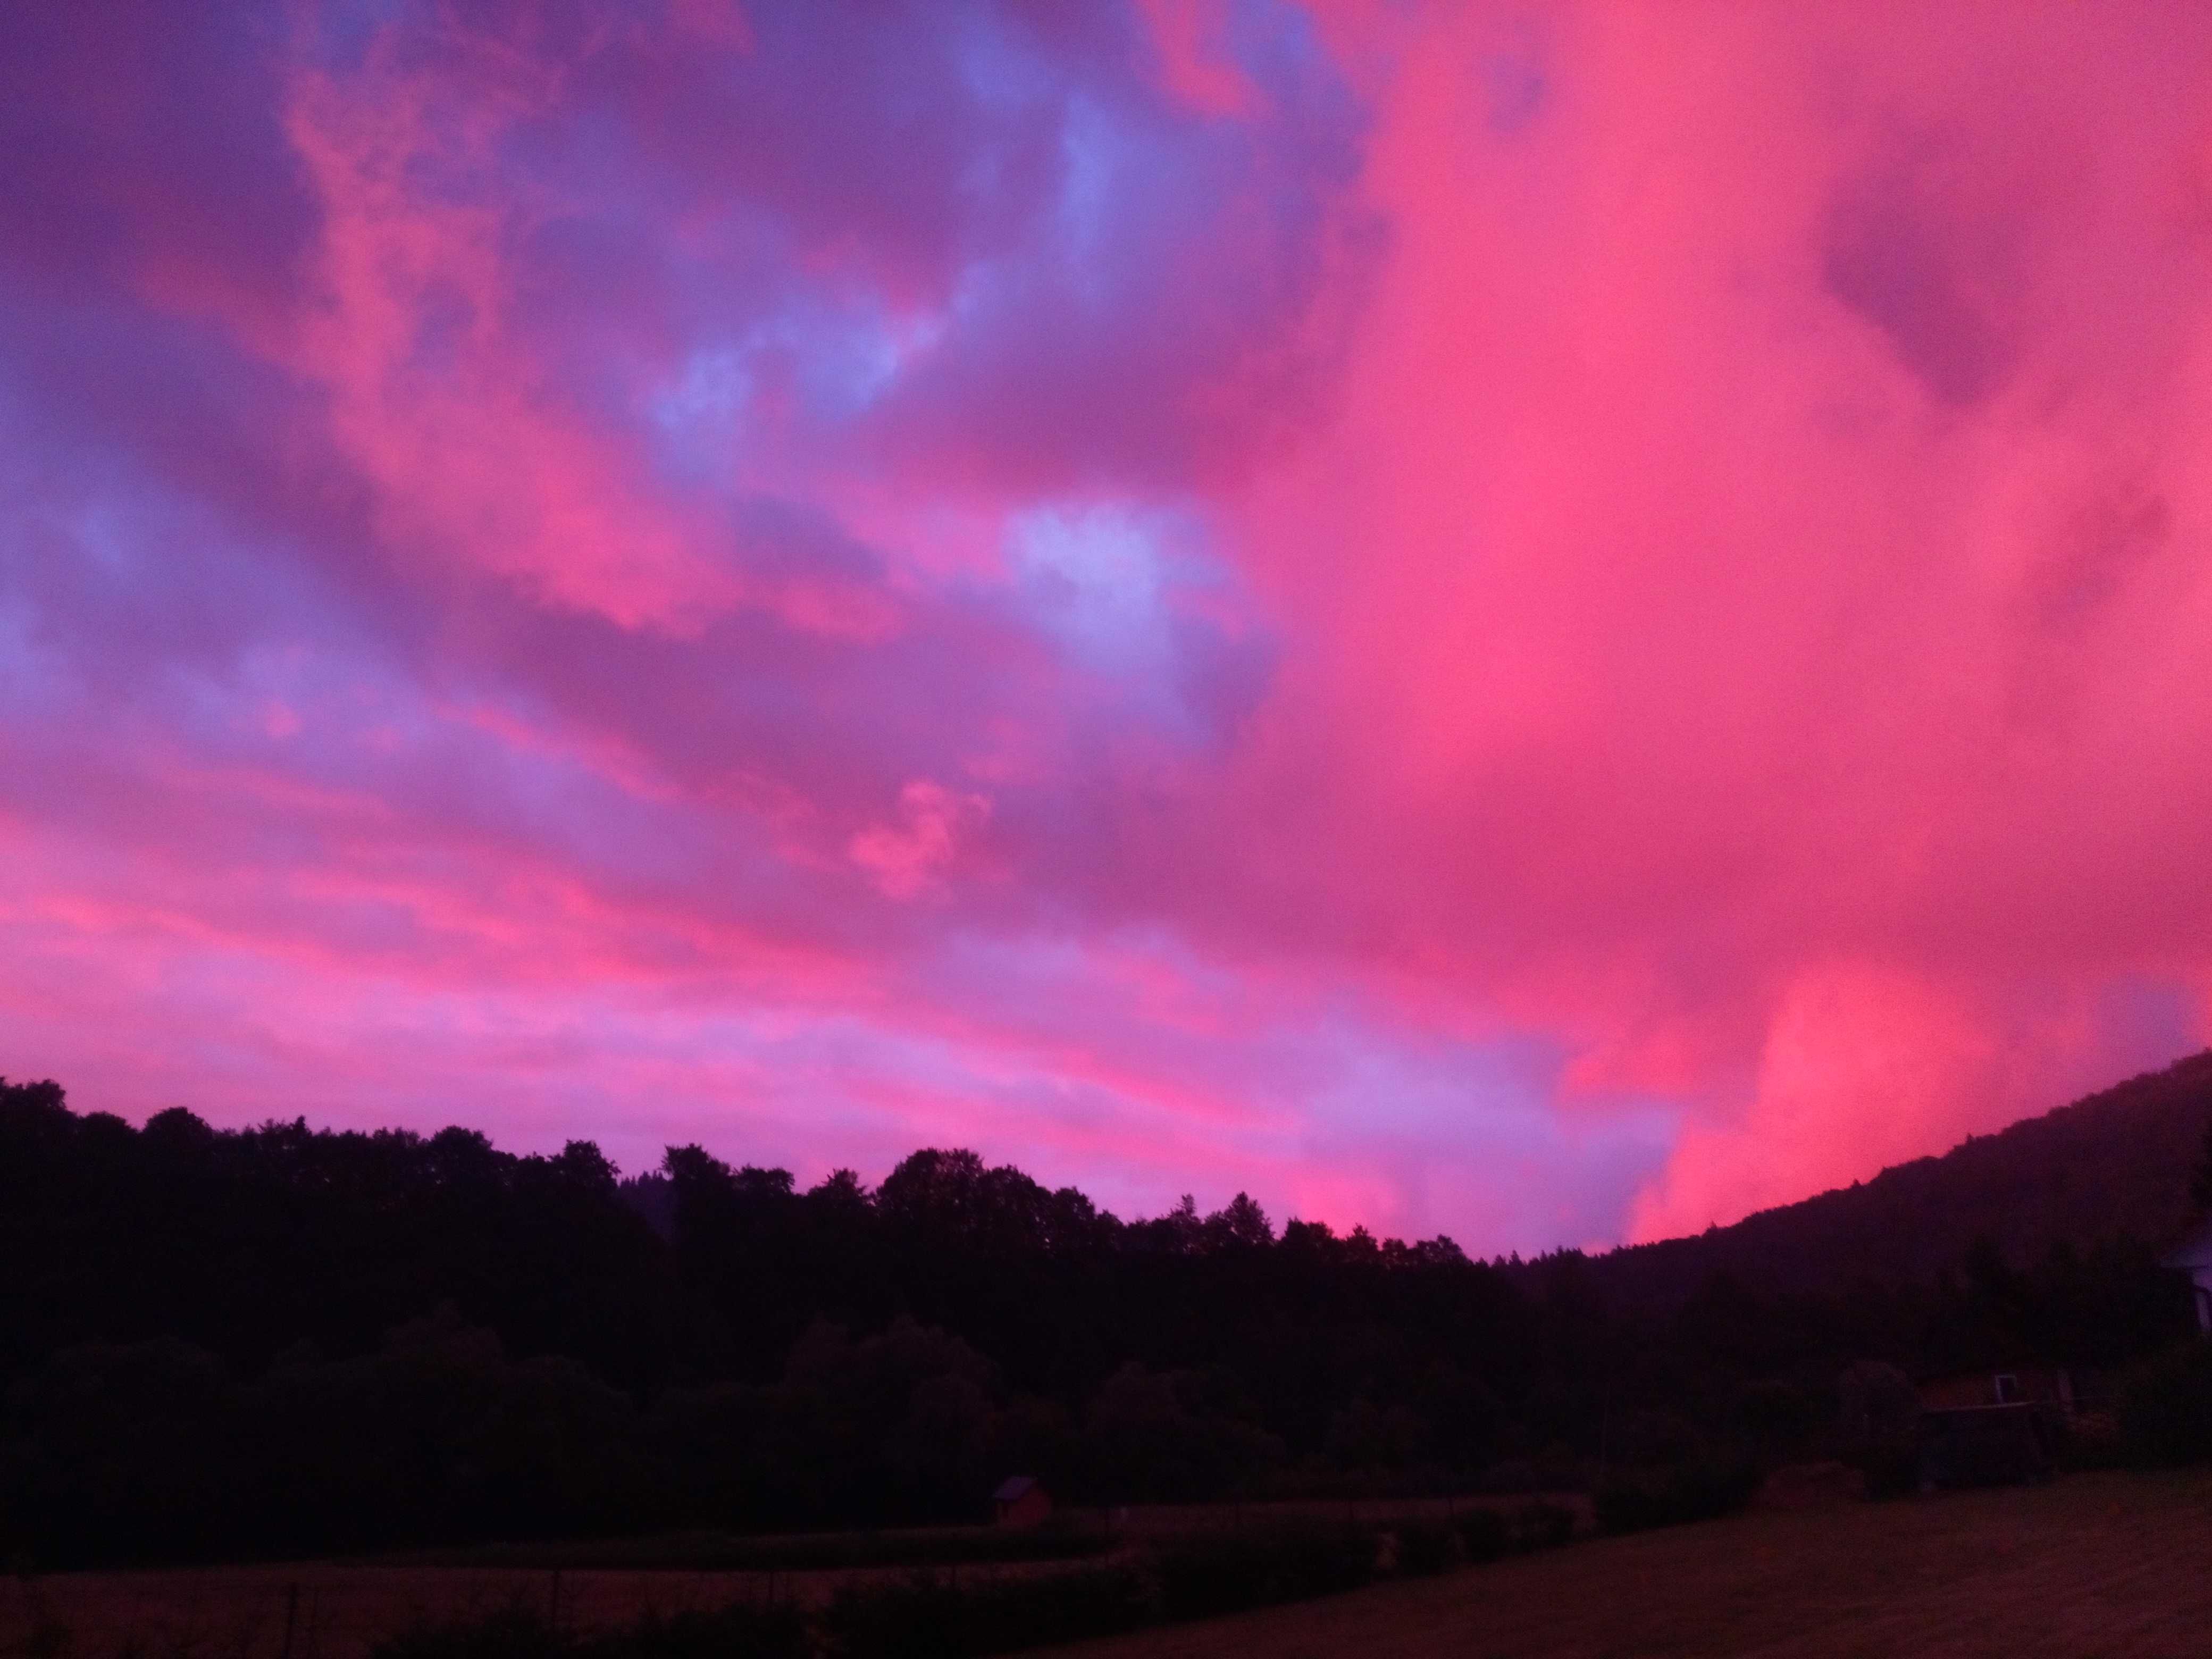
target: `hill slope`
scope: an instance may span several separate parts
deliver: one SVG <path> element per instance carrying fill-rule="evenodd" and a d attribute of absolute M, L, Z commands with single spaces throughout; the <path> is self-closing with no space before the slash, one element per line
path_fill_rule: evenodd
<path fill-rule="evenodd" d="M 1685 1298 L 1717 1272 L 1763 1291 L 1833 1291 L 1858 1279 L 1926 1279 L 1958 1266 L 1978 1238 L 1987 1237 L 2015 1265 L 2035 1259 L 2060 1240 L 2082 1246 L 2121 1234 L 2158 1243 L 2186 1223 L 2188 1177 L 2212 1124 L 2212 1050 L 1933 1156 L 1893 1167 L 1869 1180 L 1691 1237 L 1611 1251 L 1592 1265 L 1613 1295 L 1668 1304 Z"/>

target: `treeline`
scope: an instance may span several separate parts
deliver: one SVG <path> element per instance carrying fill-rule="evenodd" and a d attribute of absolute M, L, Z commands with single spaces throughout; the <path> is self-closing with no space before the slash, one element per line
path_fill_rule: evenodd
<path fill-rule="evenodd" d="M 177 1109 L 144 1126 L 70 1110 L 58 1085 L 0 1085 L 0 1550 L 43 1564 L 220 1556 L 702 1526 L 767 1529 L 979 1518 L 1002 1476 L 1036 1474 L 1064 1499 L 1096 1503 L 1466 1487 L 1531 1490 L 1609 1480 L 1658 1493 L 1735 1490 L 1746 1469 L 1827 1445 L 1838 1372 L 1869 1357 L 1923 1372 L 2039 1359 L 2116 1367 L 2178 1340 L 2191 1319 L 2184 1288 L 2138 1240 L 2058 1244 L 2025 1264 L 1985 1245 L 1945 1273 L 1778 1294 L 1717 1275 L 1672 1306 L 1619 1295 L 1601 1260 L 1473 1261 L 1445 1238 L 1407 1244 L 1294 1221 L 1278 1231 L 1251 1200 L 1130 1223 L 965 1152 L 918 1152 L 872 1190 L 845 1171 L 804 1190 L 784 1171 L 726 1166 L 696 1146 L 671 1150 L 659 1172 L 628 1182 L 586 1142 L 549 1158 L 506 1155 L 474 1131 L 331 1133 L 295 1122 L 222 1133 Z"/>

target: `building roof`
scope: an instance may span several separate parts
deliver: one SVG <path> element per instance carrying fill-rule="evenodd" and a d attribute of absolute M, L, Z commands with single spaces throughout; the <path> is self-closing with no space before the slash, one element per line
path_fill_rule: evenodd
<path fill-rule="evenodd" d="M 1039 1485 L 1034 1478 L 1027 1475 L 1018 1475 L 1007 1478 L 994 1493 L 994 1501 L 1000 1503 L 1012 1503 L 1018 1500 Z"/>

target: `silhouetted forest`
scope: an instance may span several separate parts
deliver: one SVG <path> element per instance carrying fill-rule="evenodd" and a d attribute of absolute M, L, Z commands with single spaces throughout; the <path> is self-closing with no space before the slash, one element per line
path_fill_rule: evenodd
<path fill-rule="evenodd" d="M 2193 1201 L 2189 1173 L 2212 1129 L 2212 1051 L 1932 1156 L 1887 1169 L 1874 1178 L 1694 1237 L 1613 1251 L 1602 1257 L 1606 1281 L 1620 1294 L 1673 1302 L 1686 1297 L 1717 1271 L 1768 1291 L 1820 1290 L 1856 1279 L 1923 1279 L 1960 1263 L 1978 1243 L 1987 1243 L 2015 1264 L 2036 1260 L 2060 1243 L 2077 1245 L 2124 1231 L 2141 1239 L 2166 1240 L 2188 1223 L 2192 1208 L 2212 1208 L 2212 1191 Z"/>
<path fill-rule="evenodd" d="M 872 1190 L 846 1171 L 804 1190 L 783 1170 L 730 1167 L 696 1146 L 671 1149 L 660 1170 L 627 1181 L 587 1142 L 547 1158 L 507 1155 L 475 1131 L 335 1133 L 285 1122 L 224 1133 L 177 1109 L 137 1129 L 112 1115 L 72 1113 L 55 1084 L 0 1086 L 0 1551 L 40 1564 L 305 1553 L 411 1543 L 706 1526 L 757 1529 L 976 1518 L 1001 1476 L 1034 1473 L 1065 1498 L 1101 1503 L 1352 1492 L 1584 1486 L 1627 1472 L 1692 1470 L 1702 1492 L 1748 1468 L 1828 1446 L 1840 1371 L 1869 1358 L 1923 1373 L 2037 1359 L 2112 1369 L 2155 1352 L 2191 1328 L 2181 1281 L 2156 1265 L 2157 1233 L 2186 1216 L 2192 1159 L 2212 1114 L 2212 1055 L 1871 1182 L 1673 1245 L 1485 1262 L 1442 1238 L 1410 1243 L 1268 1218 L 1251 1200 L 1130 1222 L 965 1152 L 917 1152 Z"/>

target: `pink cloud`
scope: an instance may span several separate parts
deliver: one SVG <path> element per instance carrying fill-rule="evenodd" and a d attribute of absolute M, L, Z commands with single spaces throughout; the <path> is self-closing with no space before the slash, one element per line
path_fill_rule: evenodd
<path fill-rule="evenodd" d="M 1 1071 L 63 1075 L 90 1106 L 483 1118 L 510 1139 L 599 1132 L 633 1164 L 665 1136 L 877 1174 L 916 1139 L 972 1140 L 1133 1206 L 1250 1190 L 1272 1209 L 1525 1249 L 1701 1226 L 1928 1152 L 2203 1041 L 2212 975 L 2201 872 L 2211 851 L 2212 28 L 2173 7 L 1800 12 L 1595 7 L 655 9 L 170 16 L 146 36 L 88 11 L 40 27 L 4 69 L 0 125 L 22 163 L 0 187 Z"/>
<path fill-rule="evenodd" d="M 957 856 L 957 838 L 988 817 L 989 803 L 984 796 L 954 793 L 931 780 L 909 781 L 900 792 L 897 822 L 873 826 L 854 836 L 849 844 L 850 855 L 889 898 L 910 901 L 936 885 L 939 872 Z"/>
<path fill-rule="evenodd" d="M 1310 462 L 1267 482 L 1249 538 L 1286 605 L 1329 619 L 1299 684 L 1323 750 L 1360 769 L 1334 796 L 1407 826 L 1407 856 L 1340 861 L 1347 912 L 1395 912 L 1408 955 L 1576 1047 L 1578 1087 L 1659 1088 L 1710 1113 L 1638 1212 L 1643 1228 L 1732 1218 L 2063 1097 L 2078 1069 L 2032 1066 L 2000 1089 L 1980 1057 L 2021 1024 L 2049 1057 L 2081 999 L 2124 970 L 2200 980 L 2177 852 L 2202 842 L 2174 813 L 2204 787 L 2172 744 L 2202 742 L 2212 703 L 2187 661 L 2208 592 L 2191 574 L 2205 525 L 2185 386 L 2205 315 L 2191 295 L 2206 245 L 2161 212 L 2193 168 L 2206 111 L 2148 14 L 1987 32 L 1947 16 L 1942 52 L 1921 37 L 1714 12 L 1684 21 L 1607 9 L 1564 19 L 1547 47 L 1545 107 L 1506 133 L 1486 123 L 1463 72 L 1492 26 L 1438 24 L 1380 94 L 1370 176 L 1391 213 L 1396 258 L 1372 309 L 1343 421 Z M 1346 585 L 1341 548 L 1388 547 L 1370 580 Z M 2155 108 L 2120 118 L 2126 84 L 2154 86 Z M 2150 1056 L 2107 1048 L 2100 1063 L 2120 1070 Z"/>
<path fill-rule="evenodd" d="M 1167 0 L 1139 0 L 1140 9 L 1159 52 L 1164 84 L 1181 101 L 1215 114 L 1235 115 L 1248 112 L 1255 94 L 1227 46 L 1231 9 L 1225 0 L 1203 0 L 1202 3 L 1177 5 Z"/>

